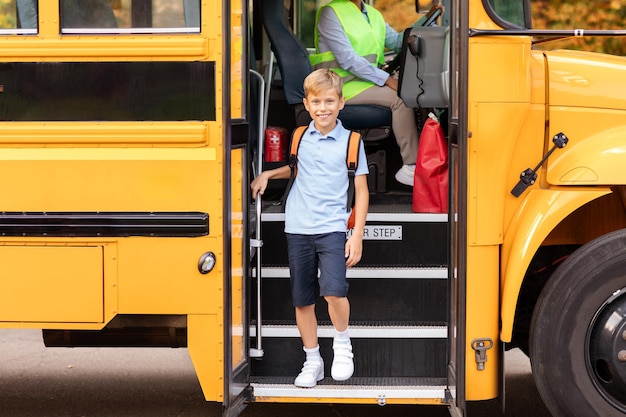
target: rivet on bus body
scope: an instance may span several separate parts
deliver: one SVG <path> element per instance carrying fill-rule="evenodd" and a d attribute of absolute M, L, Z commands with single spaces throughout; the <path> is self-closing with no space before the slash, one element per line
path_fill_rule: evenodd
<path fill-rule="evenodd" d="M 212 252 L 205 252 L 201 257 L 198 263 L 198 268 L 201 274 L 205 274 L 209 273 L 214 267 L 216 263 L 216 255 Z"/>

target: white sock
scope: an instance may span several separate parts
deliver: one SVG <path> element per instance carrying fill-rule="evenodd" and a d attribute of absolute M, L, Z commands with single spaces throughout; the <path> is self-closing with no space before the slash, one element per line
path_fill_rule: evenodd
<path fill-rule="evenodd" d="M 335 329 L 334 342 L 339 343 L 343 343 L 350 344 L 350 341 L 348 328 L 347 327 L 345 331 L 340 332 Z"/>
<path fill-rule="evenodd" d="M 321 356 L 319 350 L 319 345 L 317 345 L 317 346 L 313 348 L 309 348 L 303 347 L 303 349 L 306 354 L 306 361 L 310 360 L 314 361 L 321 362 Z"/>

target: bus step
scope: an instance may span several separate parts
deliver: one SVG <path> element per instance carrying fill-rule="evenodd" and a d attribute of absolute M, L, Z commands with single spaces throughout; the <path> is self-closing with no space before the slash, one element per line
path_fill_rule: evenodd
<path fill-rule="evenodd" d="M 363 378 L 441 378 L 446 376 L 447 369 L 446 348 L 448 340 L 444 337 L 409 338 L 351 337 L 353 348 L 355 369 L 354 377 Z M 251 361 L 251 375 L 257 377 L 294 377 L 299 373 L 305 358 L 305 354 L 302 349 L 302 341 L 297 337 L 294 329 L 293 337 L 269 337 L 262 339 L 264 356 Z M 331 338 L 319 337 L 320 354 L 324 358 L 326 375 L 330 375 L 333 353 Z M 443 336 L 443 331 L 439 329 L 439 334 L 434 336 Z M 255 345 L 256 338 L 252 338 L 251 345 Z M 353 332 L 350 326 L 351 336 Z"/>
<path fill-rule="evenodd" d="M 444 270 L 430 270 L 427 275 L 435 278 L 394 278 L 396 272 L 405 277 L 419 275 L 424 270 L 368 270 L 351 268 L 350 272 L 348 297 L 351 306 L 350 321 L 368 323 L 377 322 L 402 322 L 406 324 L 422 324 L 443 323 L 447 322 L 447 280 L 440 278 L 448 272 Z M 286 268 L 280 272 L 281 278 L 273 278 L 263 275 L 262 282 L 262 321 L 274 321 L 294 320 L 294 311 L 291 301 L 290 281 L 286 278 L 287 272 Z M 329 320 L 327 304 L 321 298 L 316 306 L 316 313 L 319 321 Z M 256 297 L 253 297 L 250 311 L 257 311 Z M 352 273 L 358 274 L 369 278 L 355 278 Z M 253 278 L 253 287 L 258 279 Z"/>
<path fill-rule="evenodd" d="M 362 378 L 354 377 L 344 382 L 334 381 L 330 376 L 319 382 L 315 388 L 299 388 L 293 385 L 294 377 L 253 377 L 251 381 L 254 401 L 265 401 L 278 402 L 282 398 L 314 398 L 323 403 L 325 398 L 329 401 L 341 399 L 358 399 L 365 403 L 384 405 L 390 400 L 395 403 L 418 403 L 443 404 L 446 390 L 445 379 L 441 378 Z"/>
<path fill-rule="evenodd" d="M 446 279 L 448 271 L 446 267 L 413 267 L 409 268 L 399 267 L 354 267 L 347 269 L 346 274 L 347 278 L 391 278 L 414 279 Z M 273 267 L 262 267 L 262 278 L 289 278 L 290 274 L 288 267 L 283 267 L 279 266 Z M 252 271 L 252 276 L 256 278 L 256 267 Z"/>
<path fill-rule="evenodd" d="M 434 325 L 430 326 L 423 325 L 419 326 L 399 325 L 384 326 L 374 325 L 362 325 L 350 323 L 350 338 L 391 339 L 439 339 L 447 337 L 447 327 Z M 300 336 L 297 327 L 293 324 L 289 324 L 279 325 L 262 325 L 262 336 L 265 338 L 299 338 Z M 318 337 L 323 338 L 331 338 L 335 335 L 332 325 L 320 325 L 318 328 Z M 250 337 L 256 337 L 256 327 L 251 325 L 250 332 Z"/>
<path fill-rule="evenodd" d="M 363 240 L 363 253 L 359 266 L 396 266 L 401 265 L 405 267 L 432 266 L 438 267 L 448 265 L 448 251 L 447 240 L 448 232 L 447 215 L 433 214 L 403 213 L 399 214 L 389 213 L 369 213 Z M 263 216 L 262 229 L 263 242 L 262 265 L 283 266 L 288 265 L 287 254 L 287 247 L 284 229 L 284 215 L 271 213 Z"/>

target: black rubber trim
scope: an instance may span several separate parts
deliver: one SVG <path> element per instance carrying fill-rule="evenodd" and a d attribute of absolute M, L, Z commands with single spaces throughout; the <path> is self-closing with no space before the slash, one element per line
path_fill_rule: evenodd
<path fill-rule="evenodd" d="M 209 231 L 209 214 L 200 212 L 0 212 L 0 236 L 14 236 L 37 237 L 45 236 L 62 237 L 114 237 L 137 236 L 172 237 L 194 237 L 208 235 Z"/>
<path fill-rule="evenodd" d="M 0 121 L 82 121 L 86 122 L 105 121 L 216 121 L 216 75 L 215 62 L 166 62 L 152 61 L 148 62 L 28 62 L 0 63 L 0 84 L 2 88 L 0 95 Z"/>

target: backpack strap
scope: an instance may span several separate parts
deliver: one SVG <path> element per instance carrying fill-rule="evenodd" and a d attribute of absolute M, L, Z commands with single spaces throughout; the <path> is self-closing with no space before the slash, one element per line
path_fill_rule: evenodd
<path fill-rule="evenodd" d="M 301 140 L 308 126 L 298 126 L 292 134 L 289 157 L 288 158 L 288 162 L 290 169 L 290 177 L 287 184 L 285 191 L 281 200 L 281 204 L 284 210 L 285 205 L 287 197 L 293 184 L 293 182 L 297 173 L 297 155 L 300 143 Z"/>
<path fill-rule="evenodd" d="M 357 132 L 351 131 L 349 137 L 346 161 L 348 172 L 348 178 L 349 182 L 348 187 L 346 211 L 350 211 L 354 207 L 355 201 L 355 188 L 354 181 L 355 175 L 358 165 L 358 159 L 361 139 L 361 135 Z"/>

